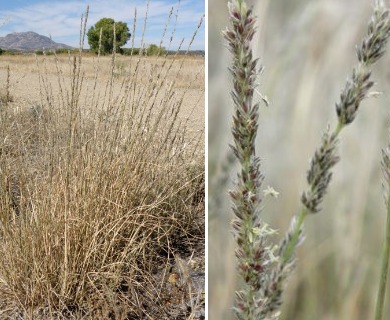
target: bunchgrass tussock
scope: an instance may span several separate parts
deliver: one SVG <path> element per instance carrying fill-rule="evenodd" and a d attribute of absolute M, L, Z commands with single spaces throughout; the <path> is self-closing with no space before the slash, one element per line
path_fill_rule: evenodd
<path fill-rule="evenodd" d="M 178 53 L 172 56 L 147 57 L 136 54 L 124 58 L 114 51 L 110 57 L 84 55 L 83 47 L 88 15 L 88 9 L 81 22 L 79 53 L 36 56 L 36 81 L 39 85 L 40 100 L 29 103 L 17 97 L 0 110 L 0 260 L 0 319 L 164 319 L 175 318 L 196 319 L 201 317 L 204 309 L 204 281 L 195 281 L 195 274 L 204 280 L 204 170 L 203 131 L 190 128 L 186 109 L 199 108 L 198 100 L 191 102 L 186 95 L 190 89 L 202 82 L 203 60 L 198 60 L 190 81 L 182 77 L 191 59 Z M 187 269 L 186 277 L 172 287 L 167 280 L 179 268 L 176 262 L 182 260 Z M 119 75 L 114 71 L 120 60 L 123 66 Z M 137 37 L 139 32 L 134 22 L 132 37 Z M 175 35 L 172 31 L 168 46 Z"/>
<path fill-rule="evenodd" d="M 259 122 L 259 104 L 254 102 L 253 98 L 256 88 L 257 78 L 262 70 L 252 53 L 252 42 L 254 37 L 256 19 L 253 15 L 252 10 L 243 0 L 232 0 L 228 2 L 230 27 L 223 33 L 233 57 L 232 65 L 229 69 L 233 79 L 233 90 L 231 94 L 234 107 L 232 130 L 234 143 L 231 147 L 240 166 L 234 190 L 230 191 L 234 214 L 233 229 L 237 245 L 236 255 L 238 262 L 238 271 L 243 283 L 242 290 L 236 293 L 235 313 L 238 319 L 270 319 L 279 317 L 283 293 L 287 280 L 293 269 L 296 262 L 295 252 L 297 247 L 303 240 L 303 224 L 307 216 L 319 212 L 332 178 L 332 169 L 340 160 L 337 151 L 340 132 L 356 118 L 361 102 L 369 96 L 374 83 L 371 79 L 371 66 L 383 56 L 390 33 L 390 11 L 379 2 L 375 7 L 374 12 L 368 27 L 368 31 L 357 51 L 358 62 L 340 95 L 340 99 L 336 104 L 337 124 L 333 130 L 329 127 L 323 135 L 321 143 L 311 160 L 307 176 L 308 187 L 302 194 L 301 199 L 302 209 L 292 220 L 290 227 L 276 251 L 270 248 L 268 236 L 273 232 L 261 218 L 261 187 L 263 176 L 260 170 L 260 160 L 255 151 L 255 143 Z M 385 156 L 384 163 L 389 162 Z"/>

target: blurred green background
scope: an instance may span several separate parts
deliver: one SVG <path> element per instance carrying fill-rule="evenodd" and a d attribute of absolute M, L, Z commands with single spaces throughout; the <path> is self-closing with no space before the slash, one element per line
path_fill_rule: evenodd
<path fill-rule="evenodd" d="M 271 0 L 255 1 L 254 9 L 258 18 L 258 31 L 255 43 L 255 51 L 265 68 L 259 82 L 259 90 L 268 97 L 271 106 L 261 108 L 259 133 L 257 142 L 258 154 L 262 159 L 262 170 L 265 176 L 264 189 L 269 185 L 281 193 L 277 199 L 268 198 L 264 200 L 263 219 L 279 232 L 275 240 L 279 240 L 287 229 L 291 218 L 300 208 L 300 196 L 306 185 L 306 172 L 312 155 L 328 125 L 334 128 L 336 124 L 335 104 L 345 83 L 357 61 L 355 49 L 365 34 L 373 6 L 370 0 Z M 342 132 L 339 147 L 340 161 L 335 168 L 333 178 L 321 212 L 308 217 L 305 224 L 306 240 L 298 250 L 298 262 L 296 270 L 291 276 L 284 297 L 282 319 L 318 320 L 373 319 L 380 267 L 380 261 L 386 216 L 381 168 L 381 149 L 389 143 L 390 111 L 390 51 L 373 69 L 373 78 L 377 83 L 373 90 L 383 92 L 379 97 L 373 97 L 363 102 L 356 120 Z M 232 106 L 229 97 L 231 83 L 227 68 L 230 62 L 230 55 L 220 34 L 227 24 L 227 2 L 209 0 L 209 115 L 209 271 L 209 283 L 208 294 L 210 319 L 232 319 L 231 310 L 236 284 L 234 248 L 230 226 L 232 216 L 227 191 L 231 184 L 224 184 L 224 178 L 235 178 L 237 168 L 229 162 L 228 145 L 231 141 L 230 129 Z M 390 288 L 388 288 L 385 319 L 390 319 Z"/>

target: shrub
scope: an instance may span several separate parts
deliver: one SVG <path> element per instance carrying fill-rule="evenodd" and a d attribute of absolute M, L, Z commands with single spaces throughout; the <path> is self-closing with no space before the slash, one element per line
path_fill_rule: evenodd
<path fill-rule="evenodd" d="M 150 56 L 154 56 L 156 55 L 158 56 L 167 54 L 165 48 L 160 47 L 154 44 L 151 44 L 151 46 L 150 44 L 146 50 L 146 55 Z"/>
<path fill-rule="evenodd" d="M 119 52 L 121 54 L 127 56 L 135 55 L 139 55 L 140 51 L 140 49 L 138 48 L 121 48 Z"/>

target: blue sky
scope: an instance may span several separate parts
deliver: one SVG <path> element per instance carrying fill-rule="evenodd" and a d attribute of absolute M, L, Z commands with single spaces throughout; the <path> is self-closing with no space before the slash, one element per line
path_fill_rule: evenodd
<path fill-rule="evenodd" d="M 86 8 L 87 4 L 90 6 L 87 29 L 103 17 L 112 18 L 116 21 L 121 21 L 127 23 L 131 33 L 133 28 L 135 7 L 137 10 L 137 27 L 134 38 L 135 47 L 139 47 L 142 34 L 146 10 L 147 0 L 69 0 L 0 0 L 0 19 L 2 24 L 0 28 L 0 37 L 13 32 L 33 31 L 46 36 L 50 35 L 55 42 L 68 44 L 75 47 L 79 47 L 80 27 L 80 19 Z M 180 6 L 178 0 L 150 0 L 147 25 L 145 35 L 145 43 L 159 45 L 162 37 L 162 33 L 172 7 L 175 9 L 163 43 L 163 47 L 168 47 L 175 20 L 176 11 L 179 7 L 178 20 L 171 49 L 176 49 L 184 37 L 184 49 L 186 49 L 199 22 L 205 11 L 204 0 L 180 0 Z M 192 46 L 192 50 L 205 50 L 205 28 L 203 24 Z M 131 38 L 126 46 L 131 46 Z M 86 47 L 88 47 L 86 38 Z"/>

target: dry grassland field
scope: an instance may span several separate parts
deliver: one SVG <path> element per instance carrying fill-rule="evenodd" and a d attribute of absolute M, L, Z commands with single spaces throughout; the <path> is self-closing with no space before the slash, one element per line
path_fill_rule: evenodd
<path fill-rule="evenodd" d="M 254 5 L 254 13 L 257 18 L 256 31 L 253 41 L 255 59 L 259 57 L 265 71 L 258 77 L 258 91 L 268 97 L 269 107 L 261 103 L 259 114 L 259 127 L 256 139 L 256 154 L 261 160 L 261 172 L 265 177 L 261 185 L 261 219 L 278 232 L 269 239 L 269 248 L 280 243 L 289 228 L 292 217 L 300 212 L 302 192 L 308 188 L 306 179 L 311 159 L 328 127 L 333 131 L 337 124 L 335 108 L 347 79 L 351 79 L 353 67 L 358 64 L 356 52 L 367 32 L 367 26 L 373 12 L 374 1 L 303 0 L 293 1 L 274 0 L 270 1 L 248 1 L 249 5 Z M 355 120 L 341 132 L 337 149 L 340 160 L 334 168 L 332 178 L 319 213 L 308 215 L 304 222 L 305 241 L 298 247 L 296 268 L 288 276 L 287 286 L 283 293 L 280 320 L 359 320 L 374 319 L 377 293 L 380 281 L 381 259 L 386 223 L 385 180 L 382 168 L 382 149 L 389 146 L 390 101 L 390 55 L 388 45 L 385 54 L 372 68 L 371 80 L 376 83 L 371 90 L 382 92 L 362 101 Z M 233 88 L 231 75 L 226 68 L 232 65 L 232 55 L 227 49 L 227 43 L 220 34 L 229 24 L 227 7 L 225 1 L 209 1 L 209 84 L 208 110 L 209 128 L 209 146 L 208 161 L 209 181 L 208 294 L 210 319 L 235 319 L 232 309 L 235 291 L 243 288 L 243 281 L 238 275 L 235 251 L 237 245 L 232 236 L 232 200 L 227 193 L 234 188 L 232 181 L 237 181 L 240 164 L 229 153 L 228 144 L 234 143 L 231 131 L 234 108 L 230 93 Z M 384 319 L 390 319 L 389 285 L 387 286 Z M 264 194 L 269 185 L 279 193 L 277 198 Z M 260 95 L 255 92 L 255 102 L 261 101 Z"/>
<path fill-rule="evenodd" d="M 85 55 L 81 57 L 77 54 L 38 56 L 32 54 L 0 56 L 0 236 L 0 319 L 201 319 L 204 315 L 205 289 L 204 234 L 204 57 L 190 55 L 142 57 Z"/>
<path fill-rule="evenodd" d="M 137 84 L 146 86 L 150 80 L 150 76 L 159 71 L 160 67 L 165 72 L 169 64 L 173 64 L 166 80 L 174 83 L 173 89 L 176 95 L 185 94 L 183 105 L 181 106 L 180 117 L 184 119 L 188 118 L 189 122 L 188 128 L 191 132 L 203 134 L 204 128 L 204 57 L 198 56 L 184 56 L 166 58 L 160 57 L 143 57 L 140 63 L 142 69 L 137 76 Z M 10 91 L 19 102 L 24 101 L 28 104 L 40 103 L 40 84 L 38 74 L 44 72 L 48 77 L 49 82 L 54 83 L 58 81 L 56 61 L 53 56 L 44 57 L 30 54 L 7 56 L 0 57 L 0 67 L 2 71 L 0 80 L 5 90 L 7 74 L 6 70 L 9 65 L 11 72 Z M 121 89 L 120 82 L 135 69 L 137 57 L 128 57 L 118 55 L 113 70 L 111 63 L 112 58 L 107 56 L 100 57 L 98 63 L 96 56 L 88 54 L 83 59 L 84 85 L 82 89 L 84 96 L 94 83 L 97 63 L 99 67 L 98 91 L 103 91 L 113 72 L 117 83 L 113 90 L 116 95 Z M 59 66 L 63 71 L 65 77 L 69 76 L 71 66 L 67 55 L 62 54 L 58 58 Z M 43 67 L 40 69 L 37 63 Z M 46 66 L 43 66 L 45 60 Z"/>

